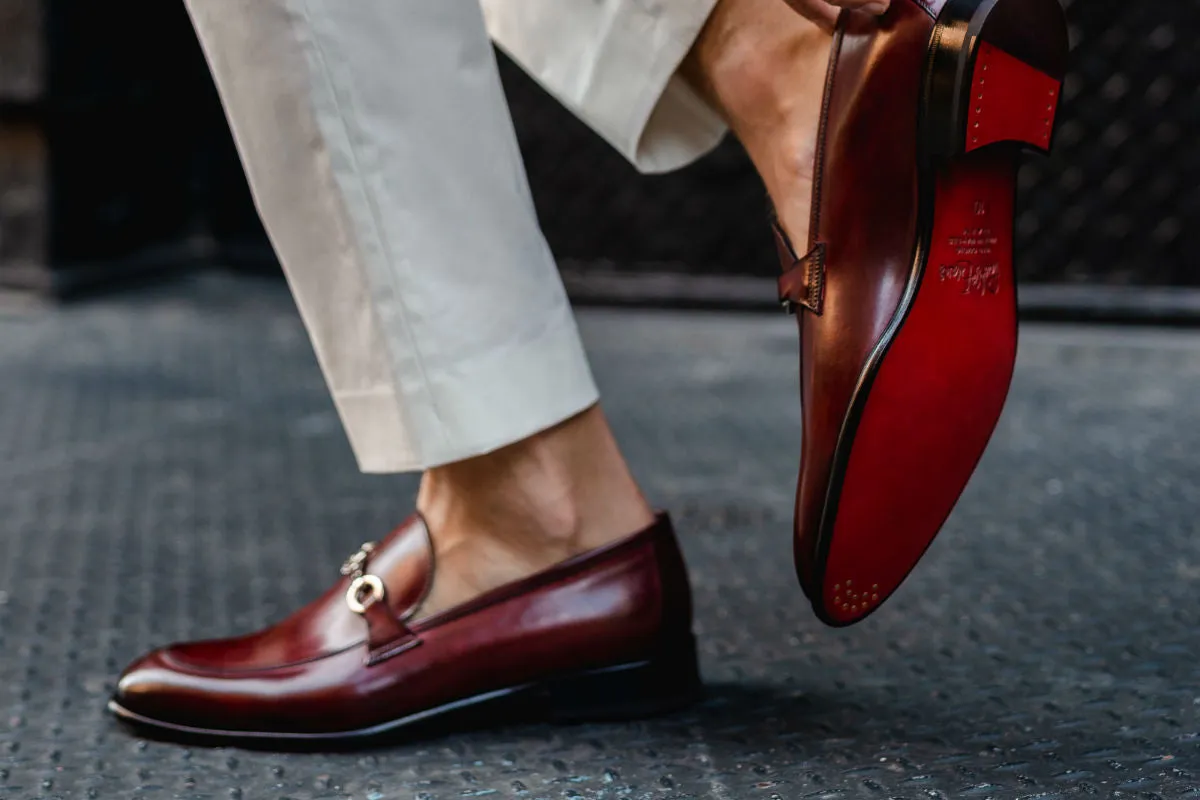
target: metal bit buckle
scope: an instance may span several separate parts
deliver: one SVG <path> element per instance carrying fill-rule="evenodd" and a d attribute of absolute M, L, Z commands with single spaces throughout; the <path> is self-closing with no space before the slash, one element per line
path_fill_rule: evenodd
<path fill-rule="evenodd" d="M 344 562 L 339 570 L 342 575 L 353 578 L 346 595 L 346 602 L 352 612 L 362 615 L 374 604 L 383 600 L 385 596 L 385 588 L 381 579 L 377 576 L 365 573 L 367 563 L 376 546 L 374 542 L 363 543 L 358 551 Z"/>
<path fill-rule="evenodd" d="M 349 588 L 346 595 L 346 602 L 351 611 L 360 615 L 364 614 L 372 605 L 383 600 L 385 595 L 385 589 L 380 578 L 374 575 L 367 574 L 354 579 Z"/>

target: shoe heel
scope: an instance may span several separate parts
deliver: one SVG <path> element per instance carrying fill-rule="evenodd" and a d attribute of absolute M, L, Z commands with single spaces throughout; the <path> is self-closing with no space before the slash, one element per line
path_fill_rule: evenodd
<path fill-rule="evenodd" d="M 967 127 L 964 143 L 967 154 L 993 143 L 1014 142 L 1026 145 L 1042 152 L 1049 152 L 1062 83 L 1042 73 L 987 42 L 979 46 L 968 102 Z"/>
<path fill-rule="evenodd" d="M 664 647 L 661 654 L 649 660 L 594 670 L 553 681 L 544 686 L 539 699 L 550 721 L 564 723 L 616 720 L 653 716 L 678 710 L 694 703 L 701 697 L 703 689 L 699 674 L 694 637 L 690 636 L 673 646 Z"/>
<path fill-rule="evenodd" d="M 1043 153 L 1050 151 L 1069 47 L 1066 19 L 1058 0 L 950 0 L 941 12 L 933 35 L 925 107 L 925 129 L 929 135 L 928 152 L 935 166 L 944 166 L 956 157 L 1001 142 L 1015 143 Z"/>

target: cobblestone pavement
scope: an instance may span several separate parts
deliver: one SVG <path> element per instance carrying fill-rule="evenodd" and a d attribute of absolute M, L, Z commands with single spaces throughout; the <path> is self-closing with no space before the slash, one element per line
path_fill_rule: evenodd
<path fill-rule="evenodd" d="M 135 740 L 101 711 L 116 672 L 142 649 L 169 640 L 244 631 L 277 618 L 326 586 L 361 539 L 386 531 L 409 507 L 413 480 L 358 475 L 293 307 L 280 284 L 214 276 L 69 309 L 0 319 L 0 798 L 357 798 L 685 798 L 1200 797 L 1200 333 L 1027 326 L 1012 399 L 993 444 L 946 530 L 907 585 L 883 612 L 848 632 L 824 629 L 811 617 L 790 573 L 790 507 L 798 441 L 794 329 L 784 317 L 584 310 L 581 321 L 617 433 L 654 501 L 674 510 L 693 572 L 708 700 L 690 711 L 657 720 L 598 726 L 520 726 L 334 755 L 192 749 Z"/>

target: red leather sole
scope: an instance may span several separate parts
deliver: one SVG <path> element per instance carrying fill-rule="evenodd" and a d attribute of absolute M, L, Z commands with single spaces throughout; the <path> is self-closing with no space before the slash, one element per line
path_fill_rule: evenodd
<path fill-rule="evenodd" d="M 933 221 L 927 255 L 902 319 L 881 344 L 883 354 L 874 370 L 864 375 L 860 394 L 866 393 L 844 430 L 842 447 L 849 446 L 836 496 L 836 514 L 829 522 L 820 601 L 822 616 L 833 625 L 850 625 L 870 614 L 897 589 L 932 543 L 973 473 L 1001 414 L 1013 373 L 1017 344 L 1016 292 L 1013 265 L 1013 231 L 1016 163 L 1019 145 L 1048 148 L 1061 83 L 983 41 L 973 71 L 963 153 L 937 175 L 933 201 Z"/>
<path fill-rule="evenodd" d="M 823 580 L 824 606 L 835 624 L 849 624 L 869 614 L 899 586 L 929 546 L 952 509 L 977 464 L 1003 408 L 1015 362 L 1017 321 L 1012 255 L 1015 154 L 1012 147 L 967 155 L 937 181 L 932 250 L 908 315 L 893 338 L 869 388 L 846 467 Z"/>

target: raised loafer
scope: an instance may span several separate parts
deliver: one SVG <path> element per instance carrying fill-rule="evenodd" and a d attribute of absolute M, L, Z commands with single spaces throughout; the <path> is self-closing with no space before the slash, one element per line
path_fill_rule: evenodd
<path fill-rule="evenodd" d="M 411 619 L 432 584 L 435 567 L 428 530 L 419 515 L 411 518 L 379 545 L 367 545 L 343 566 L 343 578 L 321 598 L 273 627 L 241 638 L 173 645 L 144 656 L 126 670 L 108 707 L 121 719 L 163 735 L 237 742 L 354 742 L 380 736 L 431 718 L 469 711 L 474 724 L 532 720 L 573 721 L 634 717 L 674 710 L 697 698 L 700 688 L 691 623 L 691 600 L 685 566 L 668 517 L 661 515 L 649 529 L 423 620 Z"/>
<path fill-rule="evenodd" d="M 843 11 L 833 42 L 816 157 L 810 240 L 799 250 L 776 225 L 776 239 L 784 271 L 780 281 L 780 301 L 799 316 L 803 442 L 795 512 L 795 562 L 800 580 L 820 619 L 839 627 L 864 619 L 895 591 L 932 543 L 976 467 L 1003 408 L 1014 367 L 1017 338 L 1016 294 L 1013 270 L 1013 217 L 1017 160 L 1020 149 L 1049 150 L 1068 50 L 1066 22 L 1058 0 L 894 0 L 885 16 Z"/>

